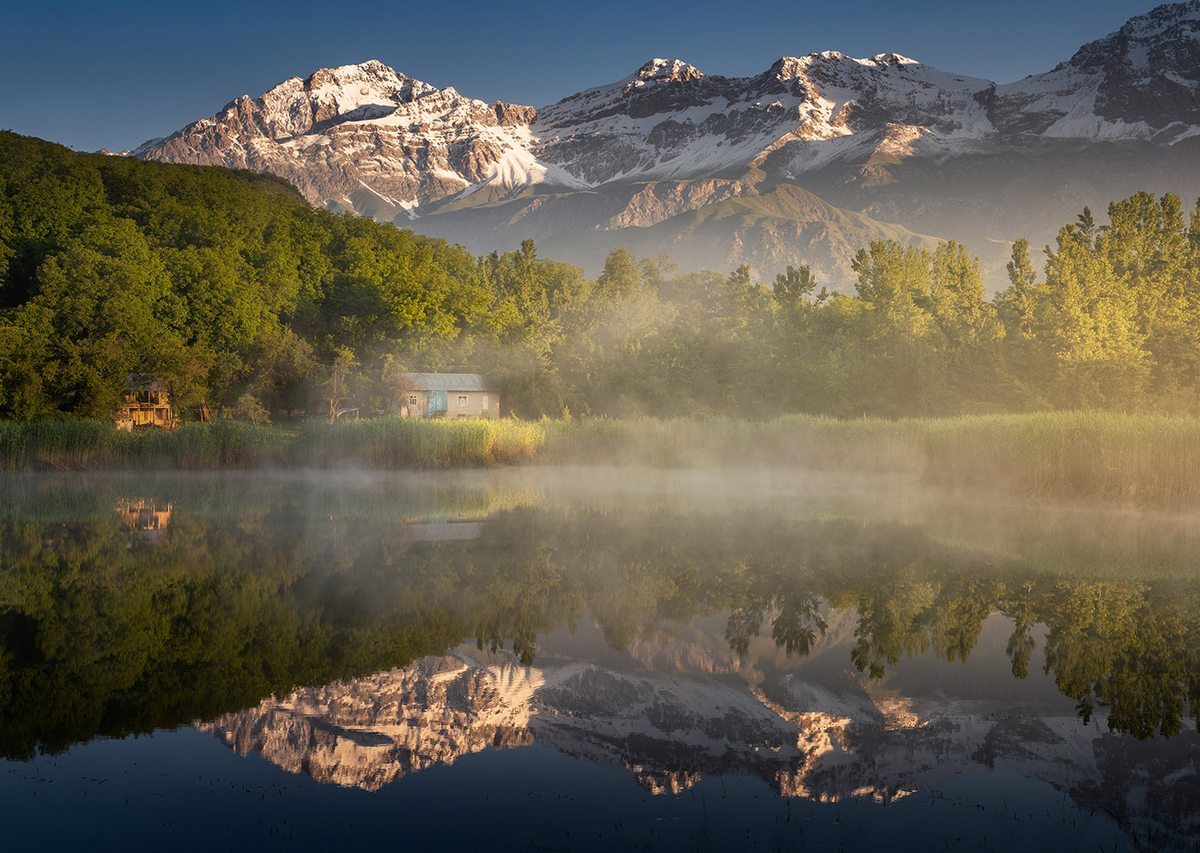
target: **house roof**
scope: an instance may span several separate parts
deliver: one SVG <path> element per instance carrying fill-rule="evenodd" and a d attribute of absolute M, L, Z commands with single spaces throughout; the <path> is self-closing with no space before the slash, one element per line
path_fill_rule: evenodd
<path fill-rule="evenodd" d="M 411 390 L 459 392 L 464 391 L 488 391 L 489 387 L 484 377 L 480 374 L 458 373 L 405 373 L 402 378 L 404 385 Z"/>
<path fill-rule="evenodd" d="M 147 373 L 131 373 L 126 375 L 126 390 L 144 392 L 150 391 L 161 392 L 167 390 L 156 378 L 153 374 Z"/>

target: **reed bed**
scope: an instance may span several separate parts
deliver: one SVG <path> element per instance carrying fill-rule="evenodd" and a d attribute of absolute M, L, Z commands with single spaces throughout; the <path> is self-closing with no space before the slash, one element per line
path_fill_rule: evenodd
<path fill-rule="evenodd" d="M 105 422 L 49 421 L 26 424 L 0 423 L 0 470 L 104 470 L 292 468 L 446 469 L 518 464 L 537 459 L 544 463 L 660 467 L 762 466 L 834 472 L 898 474 L 936 486 L 1055 498 L 1112 499 L 1161 504 L 1200 503 L 1200 417 L 1089 412 L 1060 412 L 891 421 L 879 419 L 845 420 L 794 415 L 769 421 L 722 419 L 587 419 L 568 421 L 368 419 L 334 424 L 310 423 L 293 430 L 228 422 L 188 425 L 175 432 L 121 433 Z"/>
<path fill-rule="evenodd" d="M 848 420 L 795 415 L 761 423 L 735 420 L 601 420 L 551 424 L 543 459 L 563 462 L 676 467 L 738 465 L 762 465 L 850 473 L 887 473 L 912 476 L 931 486 L 1039 497 L 1125 500 L 1134 502 L 1179 505 L 1200 503 L 1200 417 L 1098 412 L 1052 412 L 1047 413 L 894 420 L 872 419 Z"/>
<path fill-rule="evenodd" d="M 385 469 L 479 467 L 518 463 L 533 459 L 545 440 L 545 429 L 541 424 L 508 419 L 500 420 L 453 419 L 449 420 L 422 420 L 385 417 L 331 424 L 311 424 L 301 430 L 291 452 L 291 464 L 312 467 L 356 466 Z"/>
<path fill-rule="evenodd" d="M 260 467 L 277 463 L 286 441 L 281 441 L 282 431 L 229 421 L 210 424 L 190 424 L 170 433 L 153 430 L 123 433 L 109 423 L 89 421 L 37 421 L 26 424 L 0 423 L 0 469 L 11 470 L 195 469 Z"/>
<path fill-rule="evenodd" d="M 27 424 L 0 423 L 0 470 L 181 470 L 285 467 L 452 468 L 511 464 L 532 459 L 544 439 L 545 430 L 540 424 L 508 420 L 493 421 L 473 420 L 420 421 L 397 418 L 381 418 L 357 421 L 307 424 L 295 430 L 225 421 L 208 424 L 189 424 L 171 433 L 154 430 L 122 433 L 109 423 L 82 421 L 40 421 Z"/>
<path fill-rule="evenodd" d="M 1031 415 L 1002 415 L 969 417 L 922 422 L 925 452 L 924 479 L 932 484 L 973 489 L 994 489 L 1035 496 L 1120 499 L 1176 504 L 1200 502 L 1200 417 L 1094 412 L 1056 412 Z"/>

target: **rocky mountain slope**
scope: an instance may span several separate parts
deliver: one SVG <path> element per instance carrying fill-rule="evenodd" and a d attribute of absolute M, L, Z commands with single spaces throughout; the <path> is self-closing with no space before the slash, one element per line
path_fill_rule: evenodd
<path fill-rule="evenodd" d="M 374 60 L 283 82 L 258 98 L 241 97 L 214 115 L 136 149 L 136 157 L 269 171 L 290 179 L 315 203 L 393 221 L 483 250 L 509 248 L 530 235 L 556 254 L 594 267 L 610 247 L 623 243 L 646 255 L 668 250 L 683 267 L 751 265 L 768 275 L 787 263 L 810 262 L 834 283 L 846 283 L 851 252 L 870 239 L 886 237 L 924 244 L 936 238 L 964 238 L 996 268 L 1009 240 L 1024 234 L 1042 242 L 1084 204 L 1096 205 L 1136 189 L 1200 192 L 1200 0 L 1158 8 L 1082 49 L 1053 70 L 1006 85 L 941 71 L 894 53 L 859 60 L 833 51 L 781 58 L 760 74 L 740 79 L 707 74 L 680 59 L 654 59 L 616 83 L 580 92 L 541 109 L 498 102 L 489 104 L 414 80 Z"/>

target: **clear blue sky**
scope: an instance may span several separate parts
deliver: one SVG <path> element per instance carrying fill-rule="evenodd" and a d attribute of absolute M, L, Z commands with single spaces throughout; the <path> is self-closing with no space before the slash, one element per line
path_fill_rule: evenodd
<path fill-rule="evenodd" d="M 743 75 L 761 72 L 777 57 L 830 49 L 863 56 L 893 50 L 944 69 L 1005 82 L 1042 71 L 1069 57 L 1079 45 L 1108 33 L 1157 4 L 1132 0 L 923 0 L 917 3 L 886 0 L 715 2 L 711 0 L 575 2 L 455 0 L 440 2 L 325 0 L 175 1 L 11 0 L 0 17 L 0 127 L 50 139 L 84 150 L 127 148 L 211 114 L 241 93 L 256 95 L 281 80 L 318 69 L 375 58 L 433 85 L 450 86 L 477 98 L 543 105 L 586 87 L 619 79 L 653 56 L 682 57 L 710 74 Z"/>

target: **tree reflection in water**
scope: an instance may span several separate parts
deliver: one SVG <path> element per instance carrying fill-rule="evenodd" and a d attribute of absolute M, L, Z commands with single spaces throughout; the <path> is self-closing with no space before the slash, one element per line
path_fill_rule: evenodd
<path fill-rule="evenodd" d="M 0 521 L 0 752 L 18 758 L 102 735 L 116 736 L 205 719 L 253 705 L 267 695 L 396 667 L 471 640 L 484 650 L 509 649 L 527 667 L 538 659 L 539 636 L 591 619 L 614 650 L 709 617 L 724 617 L 724 637 L 734 655 L 746 655 L 757 638 L 769 638 L 784 654 L 801 659 L 821 643 L 831 623 L 855 616 L 850 660 L 871 680 L 882 679 L 905 658 L 930 653 L 946 661 L 967 661 L 989 616 L 1001 614 L 1013 623 L 1006 649 L 1015 678 L 1026 678 L 1044 635 L 1043 666 L 1086 723 L 1102 707 L 1111 729 L 1143 738 L 1174 735 L 1195 722 L 1200 704 L 1200 598 L 1195 580 L 1140 559 L 1136 548 L 1102 568 L 1066 547 L 1051 548 L 1054 559 L 1007 555 L 939 539 L 924 524 L 783 512 L 768 505 L 691 512 L 665 502 L 623 506 L 544 502 L 526 493 L 451 486 L 305 489 L 270 480 L 238 485 L 213 477 L 170 481 L 134 500 L 173 507 L 171 522 L 149 538 L 122 521 L 130 499 L 129 482 L 101 480 L 70 489 L 29 480 L 9 483 Z"/>

